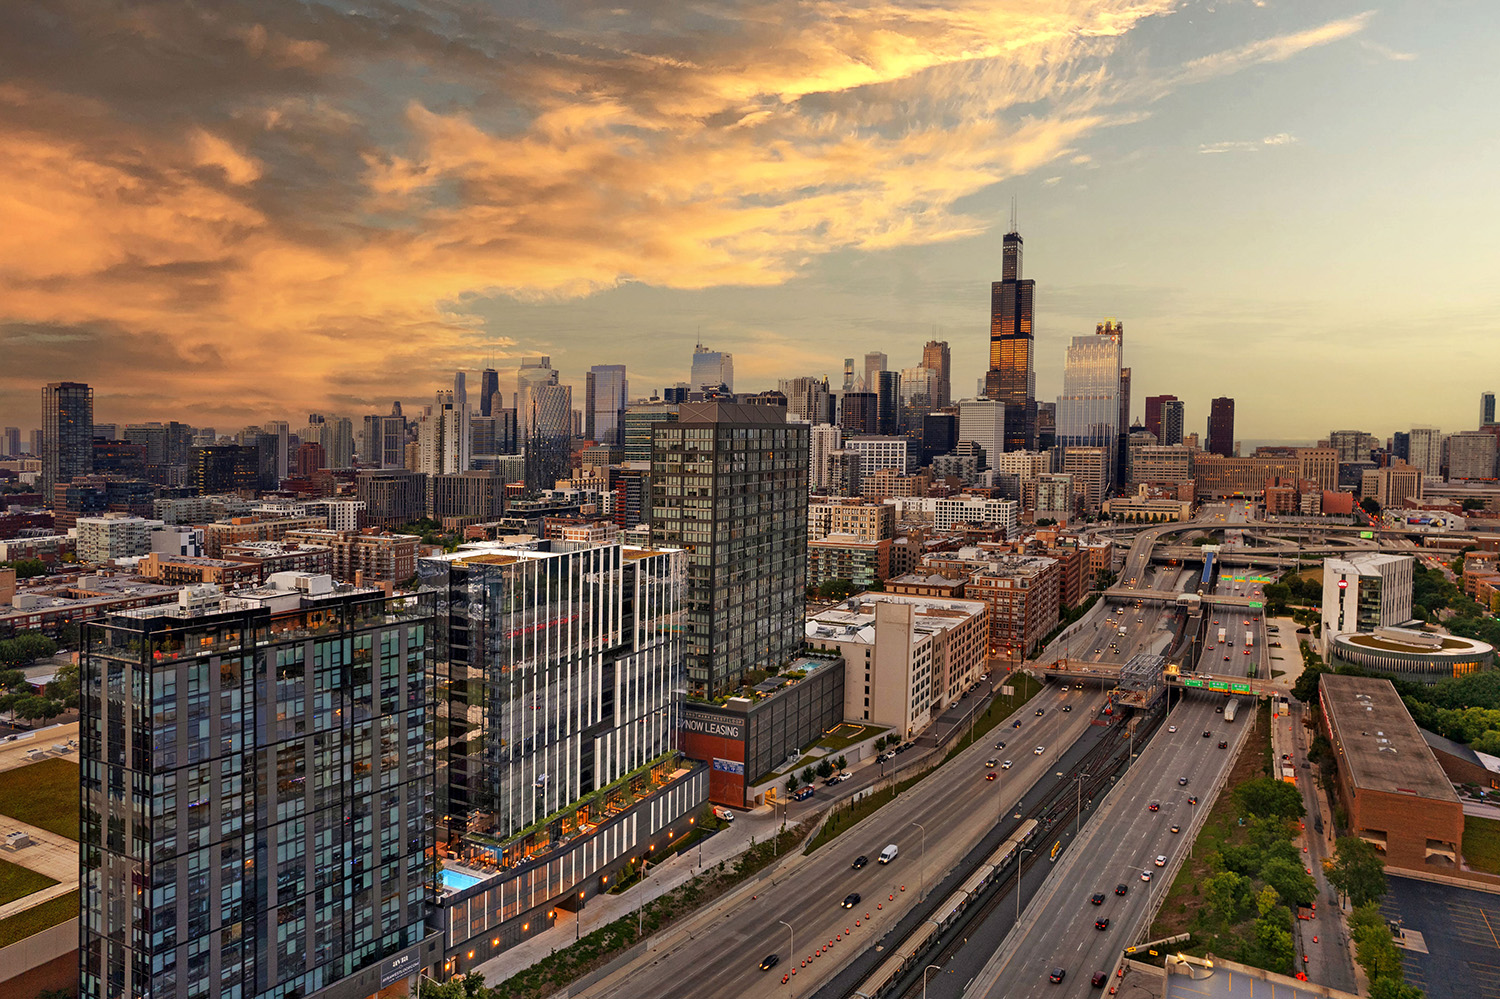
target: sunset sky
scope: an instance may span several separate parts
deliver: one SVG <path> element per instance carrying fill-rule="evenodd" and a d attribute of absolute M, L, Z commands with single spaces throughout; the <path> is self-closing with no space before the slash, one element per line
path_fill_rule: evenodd
<path fill-rule="evenodd" d="M 510 388 L 517 356 L 545 352 L 578 389 L 589 364 L 627 363 L 633 396 L 686 379 L 695 340 L 735 353 L 736 389 L 773 388 L 778 377 L 839 373 L 842 358 L 882 349 L 896 368 L 915 365 L 929 337 L 952 343 L 955 397 L 972 395 L 985 363 L 989 298 L 1014 197 L 1036 295 L 1038 398 L 1056 397 L 1066 341 L 1108 316 L 1124 322 L 1137 418 L 1146 395 L 1168 391 L 1187 401 L 1188 430 L 1202 431 L 1210 396 L 1236 396 L 1239 438 L 1315 438 L 1333 429 L 1474 428 L 1480 391 L 1500 388 L 1500 111 L 1500 3 L 1429 0 L 1373 6 L 1334 0 L 853 0 L 608 4 L 441 0 L 325 3 L 228 0 L 207 4 L 16 0 L 0 5 L 0 425 L 40 426 L 40 385 L 69 378 L 94 384 L 98 422 L 177 419 L 227 432 L 266 420 L 420 407 L 460 369 L 495 365 Z"/>

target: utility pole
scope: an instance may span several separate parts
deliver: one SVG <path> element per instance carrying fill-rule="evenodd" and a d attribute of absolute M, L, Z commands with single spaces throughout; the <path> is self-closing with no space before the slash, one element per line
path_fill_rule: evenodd
<path fill-rule="evenodd" d="M 1093 775 L 1086 773 L 1079 773 L 1076 778 L 1077 786 L 1077 802 L 1075 820 L 1075 839 L 1081 834 L 1081 780 L 1086 777 L 1090 777 Z"/>
<path fill-rule="evenodd" d="M 1021 892 L 1022 862 L 1025 854 L 1035 852 L 1035 849 L 1023 847 L 1017 857 L 1016 900 L 1017 909 L 1016 918 L 1018 925 L 1021 915 Z"/>
<path fill-rule="evenodd" d="M 919 896 L 920 901 L 925 899 L 925 827 L 921 824 L 914 821 L 908 824 L 917 826 L 921 832 L 921 892 Z"/>
<path fill-rule="evenodd" d="M 789 960 L 795 960 L 795 939 L 793 927 L 790 923 L 784 920 L 777 920 L 783 925 L 787 927 L 789 931 Z"/>

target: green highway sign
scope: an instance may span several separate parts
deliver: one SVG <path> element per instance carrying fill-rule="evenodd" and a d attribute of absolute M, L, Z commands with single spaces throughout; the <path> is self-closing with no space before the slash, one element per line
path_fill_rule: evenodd
<path fill-rule="evenodd" d="M 1250 692 L 1250 688 L 1249 684 L 1230 683 L 1230 689 L 1235 692 L 1248 694 Z"/>
<path fill-rule="evenodd" d="M 1260 609 L 1264 606 L 1262 602 L 1252 602 L 1248 605 L 1253 609 Z"/>
<path fill-rule="evenodd" d="M 1362 531 L 1359 538 L 1368 540 L 1374 538 L 1374 532 L 1370 531 Z"/>
<path fill-rule="evenodd" d="M 1187 678 L 1182 681 L 1183 686 L 1192 687 L 1203 687 L 1204 683 L 1202 680 L 1198 679 Z"/>

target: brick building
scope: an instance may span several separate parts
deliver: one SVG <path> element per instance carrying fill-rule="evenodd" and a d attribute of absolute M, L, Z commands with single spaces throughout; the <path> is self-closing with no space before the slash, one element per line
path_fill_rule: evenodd
<path fill-rule="evenodd" d="M 421 539 L 415 535 L 386 533 L 370 527 L 360 531 L 342 531 L 303 528 L 288 532 L 285 539 L 289 542 L 327 546 L 333 551 L 333 576 L 342 581 L 353 582 L 357 577 L 367 584 L 386 582 L 403 583 L 415 574 L 417 549 Z"/>

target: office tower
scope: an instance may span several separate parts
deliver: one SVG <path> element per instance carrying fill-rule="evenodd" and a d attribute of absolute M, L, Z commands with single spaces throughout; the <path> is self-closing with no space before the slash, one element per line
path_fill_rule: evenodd
<path fill-rule="evenodd" d="M 1006 451 L 1005 438 L 1008 411 L 1005 402 L 998 400 L 980 399 L 960 401 L 958 405 L 957 440 L 975 443 L 983 449 L 987 465 L 993 464 L 995 456 Z"/>
<path fill-rule="evenodd" d="M 842 449 L 843 433 L 838 426 L 827 424 L 812 425 L 810 432 L 810 461 L 809 465 L 810 487 L 811 491 L 822 491 L 828 488 L 828 454 Z"/>
<path fill-rule="evenodd" d="M 231 444 L 195 445 L 190 451 L 190 471 L 192 487 L 200 495 L 236 492 L 255 493 L 259 487 L 261 471 L 259 447 Z"/>
<path fill-rule="evenodd" d="M 364 450 L 361 455 L 362 463 L 368 466 L 379 468 L 402 468 L 404 456 L 405 434 L 404 418 L 396 416 L 368 415 L 364 419 Z"/>
<path fill-rule="evenodd" d="M 532 411 L 533 431 L 525 446 L 526 485 L 529 491 L 553 488 L 557 479 L 566 477 L 569 469 L 574 426 L 571 386 L 555 384 L 537 385 L 532 392 Z"/>
<path fill-rule="evenodd" d="M 1166 446 L 1184 444 L 1185 405 L 1181 400 L 1169 399 L 1162 404 L 1161 415 L 1161 433 L 1158 438 L 1158 444 Z"/>
<path fill-rule="evenodd" d="M 1234 455 L 1234 416 L 1235 402 L 1233 398 L 1225 397 L 1217 397 L 1212 400 L 1207 426 L 1206 441 L 1206 449 L 1209 453 L 1230 457 Z"/>
<path fill-rule="evenodd" d="M 691 696 L 715 696 L 739 687 L 745 671 L 781 665 L 802 646 L 806 572 L 809 429 L 806 424 L 788 424 L 778 409 L 719 402 L 683 404 L 676 423 L 655 426 L 653 435 L 652 542 L 689 550 L 687 677 Z"/>
<path fill-rule="evenodd" d="M 1337 452 L 1339 462 L 1346 463 L 1370 460 L 1371 450 L 1366 443 L 1367 434 L 1358 430 L 1335 430 L 1329 434 L 1329 446 Z"/>
<path fill-rule="evenodd" d="M 899 372 L 883 371 L 876 373 L 877 415 L 877 427 L 879 433 L 889 435 L 899 433 L 901 425 L 901 412 L 900 395 L 901 381 Z"/>
<path fill-rule="evenodd" d="M 674 748 L 681 693 L 681 632 L 687 573 L 685 552 L 544 541 L 520 548 L 491 543 L 465 545 L 453 554 L 417 560 L 421 586 L 439 593 L 440 689 L 450 692 L 448 702 L 440 703 L 437 745 L 447 837 L 456 842 L 472 827 L 491 844 L 502 843 L 537 822 L 646 766 Z"/>
<path fill-rule="evenodd" d="M 587 374 L 583 437 L 606 446 L 623 446 L 623 419 L 628 399 L 628 386 L 625 365 L 594 365 Z"/>
<path fill-rule="evenodd" d="M 500 394 L 498 378 L 498 372 L 492 368 L 486 368 L 481 371 L 479 410 L 481 416 L 490 417 L 495 415 L 494 409 L 503 406 L 503 401 L 496 398 Z"/>
<path fill-rule="evenodd" d="M 1015 230 L 1004 236 L 1002 281 L 992 283 L 989 371 L 986 375 L 984 397 L 1006 404 L 1005 450 L 1034 450 L 1036 446 L 1036 409 L 1033 366 L 1034 332 L 1033 326 L 1034 280 L 1022 280 L 1023 240 Z"/>
<path fill-rule="evenodd" d="M 1442 437 L 1440 429 L 1428 427 L 1416 427 L 1409 432 L 1409 455 L 1407 459 L 1409 463 L 1419 469 L 1424 476 L 1437 477 L 1441 475 L 1442 457 Z"/>
<path fill-rule="evenodd" d="M 432 885 L 434 762 L 425 734 L 432 721 L 433 597 L 335 586 L 330 577 L 291 572 L 273 575 L 263 587 L 222 597 L 212 585 L 185 588 L 176 604 L 122 612 L 86 626 L 81 688 L 80 991 L 83 996 L 231 999 L 301 995 L 360 998 L 379 992 L 393 968 L 412 978 L 441 939 L 428 940 Z"/>
<path fill-rule="evenodd" d="M 1104 489 L 1114 482 L 1119 447 L 1120 375 L 1124 336 L 1112 328 L 1106 331 L 1101 324 L 1100 331 L 1091 336 L 1075 336 L 1066 351 L 1063 386 L 1063 393 L 1057 401 L 1057 445 L 1066 449 L 1097 447 L 1105 449 Z"/>
<path fill-rule="evenodd" d="M 21 454 L 21 433 L 18 427 L 5 427 L 4 432 L 3 443 L 0 447 L 6 457 L 14 457 Z"/>
<path fill-rule="evenodd" d="M 931 405 L 935 410 L 951 405 L 951 369 L 949 342 L 932 340 L 924 345 L 921 366 L 937 373 L 934 381 Z"/>
<path fill-rule="evenodd" d="M 1410 448 L 1410 433 L 1397 431 L 1392 434 L 1391 448 L 1392 456 L 1409 462 Z"/>
<path fill-rule="evenodd" d="M 1158 443 L 1163 443 L 1163 405 L 1170 401 L 1177 401 L 1175 395 L 1166 394 L 1154 396 L 1148 396 L 1145 400 L 1145 414 L 1144 423 L 1145 429 L 1153 434 L 1157 439 Z"/>
<path fill-rule="evenodd" d="M 40 458 L 44 450 L 44 431 L 39 429 L 31 431 L 29 435 L 29 455 Z"/>
<path fill-rule="evenodd" d="M 877 391 L 879 381 L 878 374 L 887 370 L 888 364 L 887 355 L 882 352 L 868 352 L 864 357 L 864 385 L 867 391 Z"/>
<path fill-rule="evenodd" d="M 533 390 L 541 385 L 558 383 L 558 372 L 551 367 L 550 356 L 531 356 L 521 358 L 517 379 L 516 406 L 519 436 L 522 441 L 528 440 L 532 432 L 532 419 L 534 411 L 532 396 Z"/>
<path fill-rule="evenodd" d="M 290 424 L 286 421 L 275 420 L 267 422 L 264 426 L 264 431 L 274 437 L 276 441 L 274 460 L 274 470 L 278 483 L 287 477 L 290 459 Z M 131 429 L 127 428 L 127 436 Z M 148 463 L 152 463 L 148 457 Z"/>
<path fill-rule="evenodd" d="M 317 441 L 324 449 L 326 460 L 325 467 L 339 469 L 352 467 L 354 462 L 354 441 L 352 421 L 346 417 L 335 416 L 326 419 L 320 426 Z"/>
<path fill-rule="evenodd" d="M 59 382 L 46 385 L 43 390 L 43 435 L 41 484 L 43 495 L 49 498 L 56 483 L 71 481 L 74 477 L 91 474 L 92 468 L 93 412 L 93 389 L 85 383 Z"/>
<path fill-rule="evenodd" d="M 468 471 L 472 452 L 472 434 L 467 406 L 460 407 L 456 404 L 452 393 L 439 391 L 436 397 L 431 413 L 425 415 L 418 421 L 419 469 L 423 474 L 432 475 Z"/>
<path fill-rule="evenodd" d="M 836 417 L 836 397 L 830 391 L 828 381 L 826 377 L 801 377 L 779 380 L 778 389 L 787 399 L 787 418 L 815 424 L 833 423 Z"/>
<path fill-rule="evenodd" d="M 843 382 L 841 391 L 850 391 L 854 389 L 855 385 L 855 371 L 853 358 L 845 358 L 843 368 Z"/>
<path fill-rule="evenodd" d="M 624 458 L 626 462 L 650 462 L 652 457 L 652 446 L 653 428 L 654 424 L 676 421 L 679 407 L 676 403 L 649 403 L 628 406 L 624 418 Z"/>
<path fill-rule="evenodd" d="M 930 464 L 934 457 L 951 453 L 958 442 L 959 415 L 949 412 L 930 412 L 922 415 L 920 464 L 924 466 Z M 985 459 L 989 460 L 991 456 L 987 454 Z"/>
<path fill-rule="evenodd" d="M 1106 320 L 1096 325 L 1096 335 L 1105 336 L 1117 335 L 1120 343 L 1121 365 L 1119 371 L 1118 404 L 1119 408 L 1114 466 L 1114 485 L 1123 488 L 1128 475 L 1128 441 L 1130 424 L 1131 381 L 1132 369 L 1123 365 L 1123 323 L 1117 320 Z"/>
<path fill-rule="evenodd" d="M 878 428 L 878 396 L 875 392 L 861 391 L 848 391 L 841 394 L 839 401 L 839 424 L 846 436 L 877 433 Z"/>
<path fill-rule="evenodd" d="M 1412 619 L 1415 558 L 1411 556 L 1374 553 L 1359 553 L 1342 558 L 1324 558 L 1323 563 L 1322 627 L 1320 635 L 1326 651 L 1335 635 L 1372 631 L 1409 624 Z"/>
<path fill-rule="evenodd" d="M 1480 427 L 1492 426 L 1496 424 L 1496 394 L 1492 392 L 1482 392 L 1480 406 Z"/>
<path fill-rule="evenodd" d="M 1457 433 L 1448 437 L 1448 477 L 1450 481 L 1465 480 L 1492 480 L 1496 478 L 1496 461 L 1497 437 L 1489 431 L 1477 430 Z"/>
<path fill-rule="evenodd" d="M 718 390 L 721 386 L 725 391 L 734 392 L 732 353 L 709 350 L 700 343 L 695 348 L 692 362 L 690 382 L 693 391 L 706 392 Z"/>
<path fill-rule="evenodd" d="M 466 388 L 466 373 L 462 371 L 456 371 L 454 379 L 454 385 L 453 394 L 455 406 L 464 406 L 468 404 Z"/>
<path fill-rule="evenodd" d="M 1063 445 L 1062 471 L 1072 477 L 1076 491 L 1082 500 L 1086 511 L 1090 513 L 1098 512 L 1110 484 L 1110 465 L 1113 455 L 1113 448 L 1108 446 L 1077 446 Z"/>

